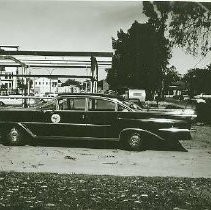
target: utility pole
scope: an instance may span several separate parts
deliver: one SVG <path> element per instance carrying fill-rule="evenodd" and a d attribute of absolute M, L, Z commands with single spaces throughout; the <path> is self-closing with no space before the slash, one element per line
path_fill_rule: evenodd
<path fill-rule="evenodd" d="M 51 80 L 51 76 L 54 70 L 57 70 L 55 69 L 51 69 L 53 70 L 49 71 L 50 78 L 50 82 L 48 83 L 50 83 L 50 87 L 49 91 L 51 94 L 51 82 L 52 84 Z"/>
<path fill-rule="evenodd" d="M 92 93 L 97 92 L 98 74 L 98 64 L 96 58 L 97 57 L 91 56 L 91 65 L 92 81 Z"/>

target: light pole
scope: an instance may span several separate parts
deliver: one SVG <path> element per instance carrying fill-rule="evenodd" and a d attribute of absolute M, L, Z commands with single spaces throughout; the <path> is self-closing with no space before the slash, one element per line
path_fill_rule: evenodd
<path fill-rule="evenodd" d="M 52 71 L 48 70 L 50 77 L 50 88 L 49 92 L 51 93 L 51 76 L 54 70 L 57 70 L 55 69 L 50 70 Z"/>

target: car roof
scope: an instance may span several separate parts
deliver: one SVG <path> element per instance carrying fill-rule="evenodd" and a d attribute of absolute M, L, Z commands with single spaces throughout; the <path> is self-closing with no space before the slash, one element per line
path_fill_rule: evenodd
<path fill-rule="evenodd" d="M 87 97 L 92 96 L 102 97 L 113 98 L 119 99 L 123 98 L 121 96 L 113 95 L 106 94 L 92 93 L 60 93 L 58 94 L 59 98 L 61 96 L 67 96 L 65 97 L 72 96 L 89 96 Z"/>

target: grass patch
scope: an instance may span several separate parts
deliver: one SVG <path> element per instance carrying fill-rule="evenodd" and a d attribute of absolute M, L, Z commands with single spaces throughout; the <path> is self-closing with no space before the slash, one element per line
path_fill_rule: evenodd
<path fill-rule="evenodd" d="M 0 175 L 0 208 L 4 207 L 12 209 L 29 209 L 33 208 L 44 209 L 175 209 L 179 208 L 184 209 L 210 209 L 211 205 L 211 179 L 199 178 L 195 179 L 195 178 L 151 177 L 127 177 L 105 176 L 77 175 L 65 175 L 42 173 L 10 173 L 2 172 Z"/>

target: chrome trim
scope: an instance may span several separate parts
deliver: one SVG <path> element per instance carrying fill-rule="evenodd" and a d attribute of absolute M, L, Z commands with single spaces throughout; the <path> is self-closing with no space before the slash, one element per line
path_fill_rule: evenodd
<path fill-rule="evenodd" d="M 163 123 L 174 123 L 180 121 L 176 119 L 157 118 L 150 118 L 144 119 L 130 118 L 123 118 L 119 117 L 116 119 L 121 120 L 127 120 L 132 121 L 130 120 L 144 122 L 148 122 Z"/>
<path fill-rule="evenodd" d="M 103 125 L 99 124 L 85 124 L 71 123 L 66 123 L 58 122 L 60 123 L 46 122 L 21 122 L 24 124 L 42 124 L 49 125 L 47 124 L 52 125 L 68 125 L 83 126 L 89 126 L 104 127 L 111 127 L 111 125 L 109 124 L 106 125 L 102 124 Z"/>
<path fill-rule="evenodd" d="M 123 132 L 130 131 L 130 130 L 135 131 L 147 133 L 147 134 L 155 137 L 161 140 L 165 140 L 165 139 L 158 135 L 147 130 L 136 128 L 126 128 L 124 129 L 120 132 L 119 137 L 120 139 L 120 137 Z"/>
<path fill-rule="evenodd" d="M 149 118 L 147 119 L 141 119 L 139 120 L 145 122 L 149 122 L 164 123 L 172 123 L 178 121 L 173 119 L 159 118 Z"/>
<path fill-rule="evenodd" d="M 30 131 L 32 130 L 30 130 L 25 126 L 21 123 L 17 123 L 20 127 L 24 129 L 31 137 L 35 138 L 37 136 Z"/>
<path fill-rule="evenodd" d="M 93 140 L 108 141 L 119 141 L 119 138 L 108 138 L 92 137 L 75 137 L 59 136 L 36 136 L 36 138 L 39 138 L 48 140 L 53 139 L 51 140 L 55 139 L 54 140 L 60 139 L 67 140 Z"/>
<path fill-rule="evenodd" d="M 179 132 L 190 132 L 190 130 L 189 129 L 185 129 L 172 127 L 170 128 L 162 128 L 158 130 L 161 131 L 165 131 L 174 133 Z"/>
<path fill-rule="evenodd" d="M 70 123 L 66 123 L 58 122 L 60 123 L 46 122 L 21 122 L 24 124 L 42 124 L 49 125 L 47 124 L 52 125 L 74 125 L 81 126 L 85 126 L 88 124 L 84 124 Z"/>
<path fill-rule="evenodd" d="M 105 125 L 105 124 L 100 125 L 102 124 L 87 124 L 85 125 L 90 126 L 103 127 L 111 127 L 111 125 L 109 124 Z"/>

